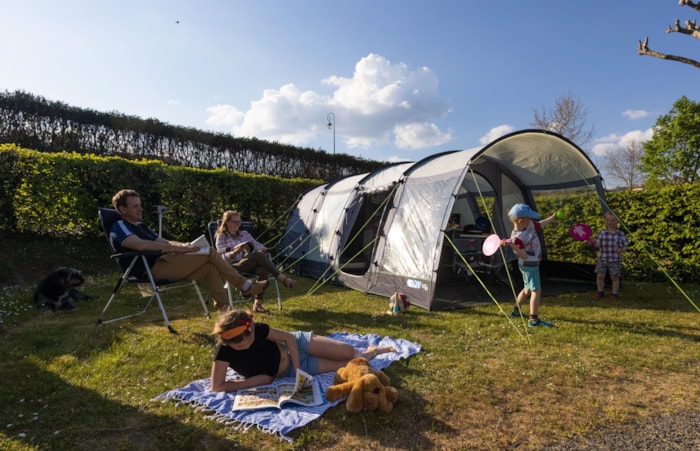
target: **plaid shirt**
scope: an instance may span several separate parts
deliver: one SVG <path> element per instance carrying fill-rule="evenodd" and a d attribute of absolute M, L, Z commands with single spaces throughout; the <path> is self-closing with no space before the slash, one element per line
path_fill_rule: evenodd
<path fill-rule="evenodd" d="M 615 230 L 613 233 L 606 230 L 603 230 L 596 235 L 593 241 L 596 245 L 598 249 L 598 256 L 600 260 L 610 262 L 621 261 L 621 254 L 616 250 L 621 247 L 626 249 L 629 244 L 625 234 L 620 230 Z"/>

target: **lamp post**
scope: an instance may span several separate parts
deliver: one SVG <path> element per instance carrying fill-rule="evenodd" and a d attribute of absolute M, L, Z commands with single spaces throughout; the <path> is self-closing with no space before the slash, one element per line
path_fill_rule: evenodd
<path fill-rule="evenodd" d="M 327 117 L 328 122 L 327 125 L 328 129 L 333 131 L 333 153 L 335 156 L 335 131 L 336 125 L 335 114 L 332 112 L 330 112 Z"/>
<path fill-rule="evenodd" d="M 165 206 L 161 205 L 155 205 L 154 208 L 158 217 L 158 235 L 162 237 L 162 222 L 163 216 L 167 209 Z"/>

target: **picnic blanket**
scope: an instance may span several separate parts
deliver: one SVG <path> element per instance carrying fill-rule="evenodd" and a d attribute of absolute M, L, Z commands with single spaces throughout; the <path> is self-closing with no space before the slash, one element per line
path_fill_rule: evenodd
<path fill-rule="evenodd" d="M 294 441 L 286 435 L 291 431 L 305 425 L 318 418 L 329 408 L 343 402 L 342 399 L 331 403 L 327 401 L 318 406 L 310 407 L 299 406 L 287 407 L 280 410 L 272 409 L 245 411 L 230 411 L 235 397 L 235 393 L 214 392 L 210 391 L 210 378 L 193 381 L 184 387 L 173 389 L 156 397 L 151 401 L 173 401 L 191 406 L 198 410 L 214 413 L 209 418 L 245 431 L 254 426 L 264 432 L 276 435 L 290 442 Z M 364 351 L 370 346 L 393 346 L 398 352 L 379 355 L 369 362 L 375 370 L 382 370 L 395 361 L 407 358 L 421 351 L 421 345 L 406 340 L 380 336 L 376 334 L 361 335 L 337 332 L 328 337 L 350 344 L 359 351 Z M 326 388 L 333 384 L 334 372 L 320 374 L 314 377 L 320 382 L 321 391 L 325 393 Z M 229 368 L 227 379 L 242 377 Z M 278 381 L 292 382 L 294 378 L 283 378 Z"/>

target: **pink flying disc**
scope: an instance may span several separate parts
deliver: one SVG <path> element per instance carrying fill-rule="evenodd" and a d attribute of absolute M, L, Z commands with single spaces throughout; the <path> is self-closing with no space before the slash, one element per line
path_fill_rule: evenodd
<path fill-rule="evenodd" d="M 570 234 L 575 240 L 582 241 L 590 241 L 591 235 L 591 228 L 587 225 L 583 223 L 576 223 L 571 226 L 570 230 Z"/>
<path fill-rule="evenodd" d="M 497 252 L 501 244 L 501 238 L 496 234 L 492 234 L 487 237 L 484 241 L 482 245 L 482 253 L 486 256 L 491 256 Z"/>

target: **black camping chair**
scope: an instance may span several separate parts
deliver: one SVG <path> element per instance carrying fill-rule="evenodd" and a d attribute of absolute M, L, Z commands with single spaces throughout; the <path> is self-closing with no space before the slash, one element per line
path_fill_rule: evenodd
<path fill-rule="evenodd" d="M 481 249 L 483 241 L 483 237 L 474 236 L 472 237 L 460 237 L 453 240 L 456 249 L 453 255 L 453 268 L 455 272 L 464 276 L 465 280 L 465 285 L 471 283 L 471 278 L 478 270 L 482 258 Z"/>
<path fill-rule="evenodd" d="M 207 228 L 210 242 L 212 247 L 216 247 L 215 236 L 216 231 L 221 224 L 221 220 L 214 220 L 209 222 Z M 243 296 L 242 292 L 239 291 L 239 298 L 235 300 L 234 299 L 230 284 L 227 282 L 225 286 L 228 292 L 229 300 L 231 307 L 235 304 L 249 301 L 250 299 Z M 275 288 L 279 310 L 282 310 L 282 303 L 278 281 L 275 277 L 271 278 Z M 253 223 L 249 221 L 242 221 L 239 230 L 245 230 L 252 234 L 253 228 Z M 251 273 L 240 272 L 245 277 L 255 279 L 258 275 Z"/>
<path fill-rule="evenodd" d="M 467 237 L 454 238 L 454 243 L 457 250 L 454 254 L 453 259 L 453 270 L 459 274 L 462 274 L 465 278 L 465 284 L 471 284 L 471 278 L 476 274 L 488 284 L 501 281 L 505 270 L 505 265 L 500 251 L 491 256 L 485 256 L 482 252 L 482 247 L 485 236 L 471 236 Z M 504 250 L 507 261 L 518 260 L 510 249 Z"/>
<path fill-rule="evenodd" d="M 161 251 L 133 251 L 118 253 L 110 240 L 110 231 L 113 224 L 120 219 L 120 215 L 115 209 L 99 208 L 98 215 L 100 224 L 112 253 L 110 259 L 114 260 L 119 267 L 121 274 L 108 301 L 98 319 L 96 324 L 100 325 L 140 315 L 146 312 L 155 298 L 162 313 L 166 325 L 171 333 L 177 333 L 170 323 L 161 298 L 160 293 L 169 290 L 190 286 L 194 288 L 201 303 L 206 317 L 211 318 L 207 306 L 196 281 L 190 280 L 157 279 L 153 276 L 147 261 L 147 256 L 160 255 Z M 143 297 L 149 298 L 143 310 L 135 313 L 107 320 L 103 320 L 104 315 L 121 290 L 124 282 L 138 284 Z"/>

